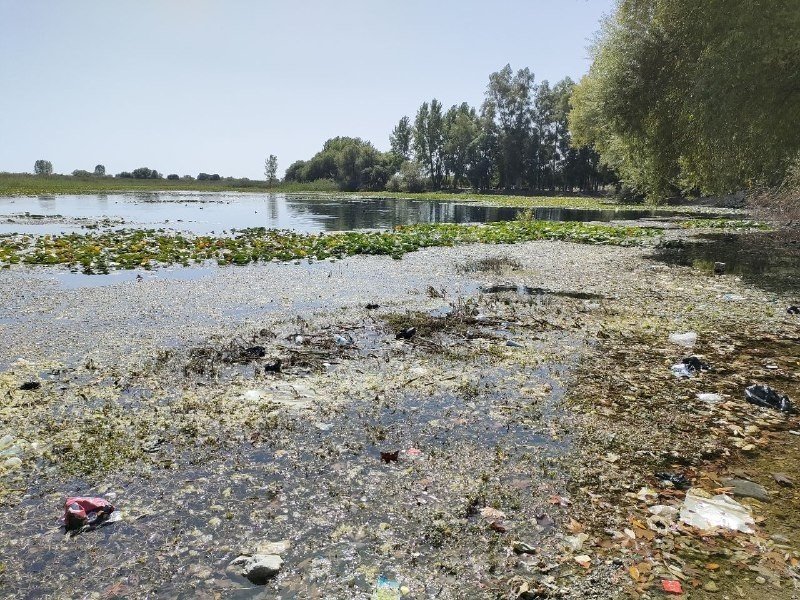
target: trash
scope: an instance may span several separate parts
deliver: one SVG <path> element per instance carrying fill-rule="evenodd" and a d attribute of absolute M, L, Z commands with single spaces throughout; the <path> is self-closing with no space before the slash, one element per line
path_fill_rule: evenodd
<path fill-rule="evenodd" d="M 686 366 L 690 372 L 697 372 L 706 371 L 710 370 L 710 366 L 706 363 L 702 361 L 696 356 L 692 356 L 682 359 L 682 364 Z"/>
<path fill-rule="evenodd" d="M 422 455 L 422 451 L 416 448 L 410 447 L 406 452 L 407 455 L 413 457 L 418 457 Z"/>
<path fill-rule="evenodd" d="M 691 373 L 689 369 L 684 363 L 678 363 L 671 366 L 671 370 L 674 375 L 679 378 L 687 378 L 691 377 Z"/>
<path fill-rule="evenodd" d="M 573 551 L 580 551 L 582 548 L 585 542 L 589 539 L 589 535 L 585 533 L 579 533 L 572 536 L 568 536 L 564 538 L 566 545 Z"/>
<path fill-rule="evenodd" d="M 352 344 L 352 340 L 347 338 L 347 337 L 337 334 L 335 335 L 334 336 L 334 340 L 337 346 L 348 346 Z"/>
<path fill-rule="evenodd" d="M 329 431 L 332 429 L 333 425 L 332 423 L 328 423 L 318 422 L 313 425 L 319 430 L 325 432 Z"/>
<path fill-rule="evenodd" d="M 772 473 L 773 479 L 780 485 L 788 487 L 793 487 L 794 485 L 793 480 L 783 473 Z"/>
<path fill-rule="evenodd" d="M 398 600 L 402 595 L 400 583 L 395 580 L 391 580 L 381 574 L 376 581 L 376 588 L 372 596 L 372 600 Z"/>
<path fill-rule="evenodd" d="M 676 580 L 662 580 L 662 586 L 663 590 L 667 593 L 674 594 L 682 594 L 683 592 L 680 581 Z"/>
<path fill-rule="evenodd" d="M 416 332 L 416 327 L 410 327 L 399 331 L 396 335 L 396 339 L 401 340 L 399 339 L 409 340 L 415 336 Z"/>
<path fill-rule="evenodd" d="M 264 373 L 277 373 L 281 372 L 282 367 L 282 363 L 281 359 L 275 359 L 275 360 L 264 365 Z"/>
<path fill-rule="evenodd" d="M 682 333 L 674 333 L 669 335 L 669 341 L 674 344 L 689 348 L 693 347 L 696 343 L 697 339 L 697 333 L 693 332 Z"/>
<path fill-rule="evenodd" d="M 648 528 L 654 531 L 664 532 L 668 530 L 673 526 L 678 515 L 678 510 L 676 507 L 667 505 L 654 505 L 648 509 L 651 514 L 647 519 Z"/>
<path fill-rule="evenodd" d="M 792 305 L 787 308 L 787 313 L 795 315 L 800 314 L 800 307 Z"/>
<path fill-rule="evenodd" d="M 726 263 L 724 262 L 715 262 L 714 265 L 713 270 L 715 274 L 720 275 L 724 274 L 726 269 Z"/>
<path fill-rule="evenodd" d="M 395 462 L 399 459 L 399 450 L 394 451 L 381 451 L 380 454 L 382 461 L 386 463 Z"/>
<path fill-rule="evenodd" d="M 521 344 L 513 340 L 509 340 L 506 342 L 506 346 L 509 347 L 521 348 L 524 347 L 523 344 Z"/>
<path fill-rule="evenodd" d="M 719 394 L 713 393 L 698 393 L 697 398 L 702 401 L 712 404 L 719 402 L 723 399 Z"/>
<path fill-rule="evenodd" d="M 380 306 L 377 304 L 373 303 L 369 303 L 365 305 L 366 310 L 375 310 L 379 308 Z"/>
<path fill-rule="evenodd" d="M 241 350 L 242 358 L 250 360 L 254 360 L 259 358 L 263 358 L 266 354 L 266 349 L 262 346 L 254 346 L 252 347 L 245 348 Z"/>
<path fill-rule="evenodd" d="M 24 391 L 30 391 L 37 390 L 41 387 L 41 383 L 37 381 L 31 381 L 25 382 L 19 387 L 19 390 Z"/>
<path fill-rule="evenodd" d="M 659 472 L 654 475 L 661 483 L 667 482 L 677 489 L 688 489 L 692 485 L 683 473 Z"/>
<path fill-rule="evenodd" d="M 741 301 L 745 299 L 744 296 L 736 294 L 728 293 L 727 293 L 722 296 L 722 300 L 730 302 Z"/>
<path fill-rule="evenodd" d="M 792 407 L 788 396 L 779 394 L 769 386 L 757 384 L 749 386 L 745 391 L 747 401 L 753 404 L 764 407 L 771 408 L 788 413 L 792 413 Z"/>
<path fill-rule="evenodd" d="M 579 555 L 574 557 L 574 561 L 587 570 L 591 565 L 591 557 L 587 555 L 583 554 L 584 555 Z"/>
<path fill-rule="evenodd" d="M 690 489 L 687 493 L 680 511 L 680 520 L 684 523 L 702 530 L 712 529 L 719 527 L 739 531 L 745 533 L 752 533 L 753 529 L 749 527 L 755 523 L 749 509 L 723 493 L 712 497 L 702 490 Z"/>
<path fill-rule="evenodd" d="M 247 401 L 257 401 L 262 398 L 263 394 L 260 390 L 254 390 L 247 390 L 243 395 L 243 399 Z"/>
<path fill-rule="evenodd" d="M 85 526 L 94 527 L 98 525 L 108 518 L 115 509 L 109 502 L 102 498 L 96 497 L 70 497 L 65 501 L 64 510 L 64 522 L 67 530 L 75 530 L 83 528 Z"/>

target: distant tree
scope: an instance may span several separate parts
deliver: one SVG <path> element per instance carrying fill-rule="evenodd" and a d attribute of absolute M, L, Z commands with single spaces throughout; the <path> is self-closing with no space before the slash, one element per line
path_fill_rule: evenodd
<path fill-rule="evenodd" d="M 425 101 L 418 111 L 416 116 L 413 133 L 413 141 L 416 158 L 427 170 L 434 189 L 440 189 L 444 176 L 444 163 L 443 159 L 444 153 L 444 125 L 442 111 L 442 103 L 433 98 L 429 106 Z"/>
<path fill-rule="evenodd" d="M 85 170 L 79 169 L 72 172 L 72 176 L 77 177 L 88 177 L 92 174 Z"/>
<path fill-rule="evenodd" d="M 398 167 L 410 158 L 410 154 L 412 134 L 409 116 L 403 116 L 393 130 L 390 139 L 391 152 Z"/>
<path fill-rule="evenodd" d="M 219 174 L 212 174 L 209 179 L 212 181 L 219 181 L 221 178 Z"/>
<path fill-rule="evenodd" d="M 116 175 L 117 178 L 133 178 L 133 177 L 132 173 L 123 171 Z"/>
<path fill-rule="evenodd" d="M 51 175 L 53 172 L 53 167 L 51 161 L 40 159 L 35 161 L 34 168 L 34 173 L 37 175 Z"/>
<path fill-rule="evenodd" d="M 188 181 L 196 179 L 193 176 L 189 175 L 185 175 L 181 177 L 182 180 L 186 180 Z"/>
<path fill-rule="evenodd" d="M 297 160 L 288 167 L 285 172 L 284 180 L 290 182 L 299 182 L 304 181 L 304 170 L 306 166 L 306 161 L 301 160 Z"/>
<path fill-rule="evenodd" d="M 276 184 L 278 180 L 277 176 L 278 164 L 278 160 L 276 155 L 271 154 L 265 162 L 265 175 L 267 183 L 270 185 Z"/>
<path fill-rule="evenodd" d="M 132 171 L 133 178 L 140 179 L 148 179 L 152 177 L 152 170 L 147 167 L 141 167 Z"/>
<path fill-rule="evenodd" d="M 168 175 L 167 176 L 167 180 L 172 180 L 170 181 L 178 180 L 180 179 L 178 175 L 176 174 L 170 174 Z"/>
<path fill-rule="evenodd" d="M 210 179 L 212 177 L 208 173 L 200 172 L 197 177 L 198 182 L 199 181 L 206 181 Z"/>
<path fill-rule="evenodd" d="M 452 106 L 445 115 L 444 136 L 444 161 L 445 171 L 452 174 L 452 184 L 456 188 L 465 178 L 470 156 L 470 146 L 478 133 L 478 125 L 476 111 L 465 102 L 458 106 Z"/>
<path fill-rule="evenodd" d="M 106 169 L 104 165 L 100 164 L 99 164 L 95 166 L 94 171 L 94 175 L 99 177 L 104 176 L 105 176 L 106 172 Z"/>

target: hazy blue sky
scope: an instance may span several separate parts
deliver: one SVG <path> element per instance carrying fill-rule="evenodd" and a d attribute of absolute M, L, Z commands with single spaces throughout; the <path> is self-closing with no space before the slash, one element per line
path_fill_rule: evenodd
<path fill-rule="evenodd" d="M 435 96 L 447 106 L 464 101 L 479 106 L 490 73 L 510 62 L 514 69 L 529 66 L 538 79 L 554 82 L 567 74 L 577 80 L 588 68 L 587 46 L 602 14 L 610 12 L 613 0 L 298 0 L 282 2 L 263 0 L 130 0 L 126 1 L 0 0 L 0 171 L 32 171 L 36 158 L 51 159 L 56 172 L 68 173 L 77 168 L 90 169 L 103 162 L 111 174 L 145 165 L 166 173 L 195 174 L 201 171 L 263 179 L 263 161 L 270 152 L 278 155 L 281 173 L 294 160 L 312 156 L 326 139 L 338 135 L 360 136 L 387 150 L 390 130 L 403 114 L 412 116 L 421 102 Z"/>

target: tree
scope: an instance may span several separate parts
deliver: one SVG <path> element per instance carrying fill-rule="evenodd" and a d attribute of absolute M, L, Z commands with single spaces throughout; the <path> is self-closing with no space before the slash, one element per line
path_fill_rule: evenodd
<path fill-rule="evenodd" d="M 748 0 L 620 0 L 615 13 L 604 24 L 589 73 L 582 79 L 573 96 L 570 123 L 576 144 L 594 144 L 605 163 L 618 170 L 625 185 L 656 200 L 682 192 L 714 194 L 730 192 L 759 184 L 774 185 L 783 179 L 792 160 L 800 154 L 800 135 L 796 126 L 800 117 L 800 32 L 800 11 L 795 0 L 752 1 Z"/>
<path fill-rule="evenodd" d="M 509 64 L 502 69 L 490 75 L 487 91 L 487 102 L 493 106 L 497 121 L 499 137 L 500 153 L 499 157 L 500 185 L 506 188 L 522 186 L 524 172 L 524 157 L 530 141 L 532 110 L 532 98 L 534 91 L 534 75 L 527 67 L 514 74 Z"/>
<path fill-rule="evenodd" d="M 72 176 L 77 177 L 88 177 L 92 174 L 85 170 L 79 169 L 72 172 Z"/>
<path fill-rule="evenodd" d="M 95 166 L 94 171 L 94 175 L 100 177 L 105 176 L 106 172 L 106 169 L 104 165 L 100 164 L 99 164 Z"/>
<path fill-rule="evenodd" d="M 141 167 L 132 171 L 132 177 L 138 179 L 157 179 L 161 178 L 161 174 L 155 170 L 147 167 Z"/>
<path fill-rule="evenodd" d="M 53 167 L 51 161 L 40 159 L 35 161 L 34 168 L 34 173 L 37 175 L 43 175 L 45 176 L 53 174 Z"/>
<path fill-rule="evenodd" d="M 277 176 L 278 164 L 277 156 L 271 154 L 265 162 L 265 174 L 266 180 L 269 185 L 274 185 L 278 180 Z"/>
<path fill-rule="evenodd" d="M 452 173 L 452 183 L 454 187 L 458 187 L 465 178 L 470 159 L 470 148 L 472 143 L 477 136 L 479 127 L 476 112 L 466 102 L 460 105 L 451 107 L 446 114 L 444 120 L 444 133 L 443 158 L 446 173 Z"/>
<path fill-rule="evenodd" d="M 413 142 L 416 159 L 424 166 L 427 171 L 434 189 L 440 190 L 444 176 L 444 124 L 442 112 L 442 104 L 434 98 L 429 105 L 425 101 L 420 107 L 416 116 L 413 132 Z"/>
<path fill-rule="evenodd" d="M 408 116 L 403 116 L 394 128 L 390 137 L 390 142 L 391 152 L 395 159 L 395 162 L 398 167 L 404 162 L 410 159 L 410 155 L 412 132 L 410 124 L 410 120 Z"/>
<path fill-rule="evenodd" d="M 174 180 L 178 180 L 181 178 L 176 174 L 170 174 L 166 177 L 167 180 L 176 181 Z"/>

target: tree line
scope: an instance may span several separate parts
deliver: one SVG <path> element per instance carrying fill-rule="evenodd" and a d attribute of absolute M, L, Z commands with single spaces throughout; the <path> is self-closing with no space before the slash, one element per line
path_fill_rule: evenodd
<path fill-rule="evenodd" d="M 797 0 L 771 0 L 764 2 L 742 0 L 619 0 L 615 13 L 606 20 L 593 52 L 593 66 L 574 91 L 568 124 L 577 143 L 596 147 L 604 163 L 615 170 L 630 191 L 657 200 L 676 195 L 721 194 L 781 185 L 800 165 L 800 7 Z"/>
<path fill-rule="evenodd" d="M 590 145 L 574 146 L 568 124 L 570 101 L 576 84 L 568 77 L 552 86 L 546 81 L 535 83 L 534 74 L 527 68 L 514 72 L 509 64 L 502 69 L 490 75 L 484 101 L 479 109 L 462 102 L 447 109 L 435 98 L 419 107 L 413 120 L 407 116 L 402 117 L 391 133 L 389 152 L 380 152 L 369 141 L 350 137 L 338 137 L 328 140 L 320 151 L 308 160 L 297 161 L 287 168 L 284 181 L 309 182 L 321 179 L 332 179 L 344 190 L 388 190 L 418 191 L 469 186 L 484 191 L 491 189 L 526 191 L 596 192 L 602 187 L 616 182 L 615 173 L 601 163 L 599 155 Z"/>

